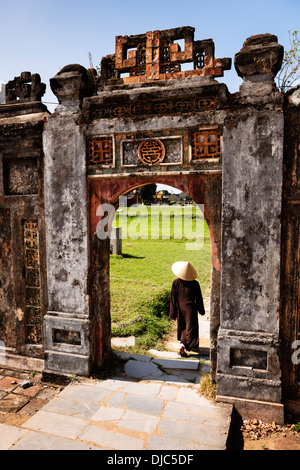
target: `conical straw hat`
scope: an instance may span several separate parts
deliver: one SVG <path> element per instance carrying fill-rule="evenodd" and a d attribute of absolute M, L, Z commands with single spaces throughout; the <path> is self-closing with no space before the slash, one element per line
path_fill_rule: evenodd
<path fill-rule="evenodd" d="M 172 266 L 172 270 L 175 275 L 182 280 L 191 281 L 195 280 L 197 277 L 197 272 L 189 262 L 181 261 L 177 261 L 179 262 L 175 262 Z"/>

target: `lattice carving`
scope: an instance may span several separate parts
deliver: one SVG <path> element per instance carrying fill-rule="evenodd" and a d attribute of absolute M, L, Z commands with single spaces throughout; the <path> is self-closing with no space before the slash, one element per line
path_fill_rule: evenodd
<path fill-rule="evenodd" d="M 160 59 L 161 57 L 160 66 L 160 72 L 161 74 L 170 73 L 172 74 L 176 72 L 180 72 L 181 70 L 180 62 L 171 62 L 171 44 L 170 42 L 166 42 L 161 45 L 160 50 Z"/>
<path fill-rule="evenodd" d="M 40 270 L 39 261 L 39 245 L 38 222 L 37 220 L 26 219 L 23 227 L 24 249 L 25 275 L 25 292 L 26 314 L 26 320 L 27 342 L 38 344 L 42 342 L 42 323 L 41 300 Z"/>
<path fill-rule="evenodd" d="M 198 41 L 194 41 L 194 28 L 187 26 L 161 31 L 151 31 L 144 34 L 129 36 L 117 36 L 115 53 L 102 58 L 101 65 L 101 75 L 102 83 L 121 78 L 124 83 L 134 83 L 199 76 L 223 76 L 224 71 L 231 68 L 231 58 L 215 59 L 214 54 L 214 44 L 211 39 Z M 182 70 L 182 64 L 191 63 L 191 70 Z"/>
<path fill-rule="evenodd" d="M 137 46 L 137 49 L 135 54 L 133 54 L 134 57 L 136 61 L 136 66 L 131 68 L 129 73 L 131 77 L 138 76 L 142 76 L 146 74 L 146 48 L 144 44 L 142 44 Z"/>
<path fill-rule="evenodd" d="M 126 106 L 120 106 L 119 104 L 111 102 L 107 105 L 94 105 L 91 109 L 91 119 L 108 118 L 116 118 L 114 117 L 123 118 L 133 118 L 137 116 L 164 115 L 206 111 L 215 107 L 215 96 L 205 96 L 203 97 L 188 99 L 190 98 L 173 100 L 153 101 L 141 101 L 137 104 L 130 104 Z"/>
<path fill-rule="evenodd" d="M 162 165 L 177 165 L 182 163 L 182 153 L 183 147 L 181 135 L 173 135 L 169 137 L 160 135 L 154 136 L 153 135 L 149 136 L 144 135 L 143 137 L 132 133 L 129 138 L 124 140 L 122 135 L 117 135 L 115 140 L 121 139 L 120 146 L 121 166 L 135 166 L 140 165 L 141 160 L 139 156 L 139 148 L 145 149 L 142 144 L 146 145 L 145 142 L 149 142 L 150 139 L 155 141 L 157 144 L 157 140 L 163 144 L 164 148 L 164 157 L 162 161 L 158 161 L 155 163 Z M 144 165 L 153 165 L 155 160 L 153 154 L 153 158 L 149 158 L 149 155 L 146 156 L 146 161 L 142 161 Z M 158 153 L 154 156 L 159 157 L 160 147 L 158 147 Z"/>
<path fill-rule="evenodd" d="M 201 69 L 205 67 L 205 60 L 204 62 L 205 57 L 204 50 L 199 50 L 201 51 L 196 52 L 194 58 L 194 68 L 197 69 Z"/>
<path fill-rule="evenodd" d="M 218 129 L 210 130 L 204 130 L 199 129 L 199 130 L 192 131 L 191 137 L 192 145 L 192 160 L 198 160 L 210 158 L 218 158 L 221 156 L 220 145 L 220 133 Z"/>
<path fill-rule="evenodd" d="M 89 164 L 94 165 L 113 164 L 113 144 L 112 137 L 98 137 L 89 140 L 88 144 Z"/>
<path fill-rule="evenodd" d="M 29 72 L 22 72 L 20 76 L 13 79 L 6 84 L 6 103 L 15 102 L 40 101 L 45 92 L 46 88 L 45 84 L 41 82 L 41 78 L 39 74 L 32 74 Z"/>
<path fill-rule="evenodd" d="M 165 153 L 165 148 L 163 144 L 160 140 L 156 139 L 150 139 L 141 143 L 138 150 L 138 155 L 141 161 L 145 164 L 149 165 L 153 165 L 159 163 L 164 159 Z"/>

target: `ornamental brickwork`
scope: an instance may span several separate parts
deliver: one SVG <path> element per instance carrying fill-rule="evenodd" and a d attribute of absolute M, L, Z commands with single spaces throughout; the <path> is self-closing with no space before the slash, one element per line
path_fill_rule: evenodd
<path fill-rule="evenodd" d="M 231 66 L 231 58 L 218 59 L 214 58 L 214 44 L 212 39 L 194 41 L 194 27 L 181 27 L 167 30 L 154 31 L 132 36 L 116 36 L 116 44 L 115 53 L 103 58 L 101 64 L 101 73 L 104 83 L 121 78 L 124 84 L 130 84 L 160 80 L 209 76 L 222 77 L 225 70 L 229 70 Z M 190 70 L 184 70 L 183 64 L 190 64 Z"/>

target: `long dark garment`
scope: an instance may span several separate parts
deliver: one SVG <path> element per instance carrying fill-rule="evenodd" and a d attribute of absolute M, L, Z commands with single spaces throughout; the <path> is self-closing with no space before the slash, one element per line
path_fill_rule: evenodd
<path fill-rule="evenodd" d="M 172 284 L 170 303 L 170 317 L 173 319 L 177 319 L 177 338 L 185 347 L 188 351 L 199 348 L 199 337 L 198 314 L 204 315 L 205 313 L 202 295 L 199 283 L 196 280 L 192 281 L 184 281 L 180 279 L 175 279 Z"/>

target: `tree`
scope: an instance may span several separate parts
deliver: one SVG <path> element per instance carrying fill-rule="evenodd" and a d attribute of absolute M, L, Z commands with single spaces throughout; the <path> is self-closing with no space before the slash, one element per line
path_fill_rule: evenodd
<path fill-rule="evenodd" d="M 153 184 L 150 184 L 140 187 L 140 195 L 143 202 L 151 202 L 153 199 L 156 193 L 156 190 L 157 186 L 154 182 Z"/>
<path fill-rule="evenodd" d="M 298 37 L 298 31 L 293 31 L 293 34 L 289 29 L 290 50 L 286 51 L 285 50 L 282 66 L 280 71 L 276 78 L 278 87 L 280 91 L 285 92 L 289 88 L 296 85 L 296 83 L 300 78 L 300 40 Z"/>

